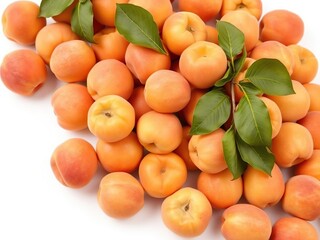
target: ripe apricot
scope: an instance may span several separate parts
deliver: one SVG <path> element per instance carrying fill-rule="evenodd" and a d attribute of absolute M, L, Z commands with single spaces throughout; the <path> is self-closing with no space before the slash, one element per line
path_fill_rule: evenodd
<path fill-rule="evenodd" d="M 277 41 L 285 45 L 296 44 L 302 39 L 304 32 L 304 23 L 300 16 L 291 11 L 283 9 L 275 9 L 277 10 L 272 10 L 266 13 L 262 18 L 260 22 L 260 31 L 261 29 L 260 38 L 263 41 L 267 41 L 272 40 Z"/>
<path fill-rule="evenodd" d="M 311 157 L 313 150 L 313 140 L 311 135 L 307 128 L 297 123 L 289 122 L 284 122 L 282 125 L 278 134 L 275 138 L 272 139 L 272 146 L 271 148 L 274 155 L 276 163 L 281 167 L 290 167 L 297 164 L 302 162 Z"/>
<path fill-rule="evenodd" d="M 98 161 L 97 156 L 95 150 L 91 144 L 87 141 L 81 138 L 70 138 L 57 146 L 53 152 L 50 160 L 51 168 L 57 180 L 62 184 L 68 187 L 73 188 L 81 188 L 88 184 L 93 178 L 97 170 L 98 165 Z"/>
<path fill-rule="evenodd" d="M 139 178 L 142 185 L 146 192 L 151 196 L 157 198 L 164 198 L 170 195 L 176 191 L 181 188 L 186 181 L 187 177 L 187 169 L 183 159 L 176 154 L 171 152 L 167 154 L 160 154 L 148 153 L 141 161 L 139 168 Z"/>
<path fill-rule="evenodd" d="M 197 166 L 193 163 L 190 157 L 189 152 L 188 146 L 191 136 L 189 133 L 191 128 L 189 125 L 185 125 L 184 127 L 183 125 L 183 136 L 182 140 L 180 144 L 174 151 L 174 153 L 178 154 L 184 161 L 188 170 L 191 171 L 198 170 Z"/>
<path fill-rule="evenodd" d="M 256 169 L 251 166 L 248 166 L 243 175 L 244 193 L 245 198 L 249 203 L 261 208 L 265 208 L 269 206 L 273 206 L 280 202 L 285 190 L 285 184 L 283 175 L 280 168 L 275 163 L 271 172 L 271 176 L 265 173 L 260 170 Z"/>
<path fill-rule="evenodd" d="M 230 11 L 223 15 L 220 20 L 228 22 L 232 24 L 236 27 L 241 31 L 242 31 L 245 37 L 245 43 L 246 51 L 250 51 L 255 47 L 258 42 L 259 38 L 259 24 L 257 18 L 248 12 L 246 11 Z"/>
<path fill-rule="evenodd" d="M 229 207 L 223 212 L 222 217 L 221 233 L 225 238 L 227 240 L 239 239 L 254 240 L 266 240 L 270 237 L 272 229 L 272 224 L 270 219 L 266 212 L 259 208 L 253 205 L 244 203 L 240 203 Z"/>
<path fill-rule="evenodd" d="M 320 149 L 320 111 L 309 111 L 305 117 L 297 121 L 297 122 L 308 129 L 312 136 L 313 141 L 314 145 L 314 149 Z"/>
<path fill-rule="evenodd" d="M 130 174 L 125 172 L 114 172 L 108 174 L 101 179 L 97 195 L 98 204 L 105 214 L 113 218 L 121 219 L 125 218 L 129 218 L 133 216 L 139 212 L 143 208 L 144 204 L 144 190 L 138 180 Z"/>
<path fill-rule="evenodd" d="M 303 84 L 311 82 L 315 77 L 317 73 L 318 69 L 318 61 L 316 57 L 312 51 L 300 45 L 294 44 L 293 44 L 288 46 L 288 47 L 292 52 L 294 59 L 294 64 L 293 71 L 291 75 L 291 78 L 300 82 Z"/>
<path fill-rule="evenodd" d="M 294 171 L 295 175 L 309 175 L 314 177 L 320 180 L 320 149 L 314 149 L 313 152 L 312 156 L 308 159 L 299 164 L 296 165 Z"/>
<path fill-rule="evenodd" d="M 198 135 L 193 135 L 190 140 L 188 145 L 190 157 L 195 165 L 202 171 L 208 173 L 217 173 L 227 168 L 227 165 L 224 156 L 222 143 L 222 139 L 224 135 L 225 131 L 221 128 L 220 128 L 208 134 Z"/>
<path fill-rule="evenodd" d="M 59 44 L 66 41 L 79 39 L 79 36 L 73 32 L 70 25 L 65 23 L 54 23 L 47 25 L 40 30 L 35 40 L 35 46 L 36 50 L 38 53 L 44 60 L 47 64 L 49 64 L 52 52 Z"/>
<path fill-rule="evenodd" d="M 56 115 L 58 123 L 62 128 L 75 131 L 82 130 L 87 128 L 87 117 L 89 109 L 94 101 L 88 92 L 86 86 L 80 84 L 74 83 L 69 83 L 63 85 L 54 91 L 51 97 L 51 104 L 53 108 L 54 114 Z"/>
<path fill-rule="evenodd" d="M 102 24 L 110 27 L 114 27 L 115 26 L 115 22 L 116 4 L 119 3 L 128 3 L 129 0 L 92 0 L 92 4 L 93 14 L 95 18 L 98 22 Z"/>
<path fill-rule="evenodd" d="M 243 193 L 243 188 L 242 177 L 234 179 L 229 169 L 222 170 L 224 171 L 213 174 L 202 172 L 199 175 L 197 181 L 197 189 L 204 193 L 210 202 L 213 208 L 227 208 L 233 205 L 238 203 Z"/>
<path fill-rule="evenodd" d="M 146 81 L 151 74 L 159 70 L 166 69 L 170 69 L 171 64 L 171 60 L 169 55 L 163 54 L 151 49 L 143 47 L 130 43 L 126 49 L 125 58 L 125 62 L 127 66 L 135 77 L 139 80 L 141 84 L 145 84 Z"/>
<path fill-rule="evenodd" d="M 100 162 L 102 166 L 106 171 L 111 172 L 126 172 L 130 173 L 134 171 L 138 168 L 140 162 L 143 156 L 143 146 L 139 142 L 136 133 L 131 132 L 128 136 L 121 140 L 116 142 L 106 142 L 100 139 L 98 139 L 96 146 L 96 151 Z"/>
<path fill-rule="evenodd" d="M 197 41 L 186 48 L 181 54 L 179 61 L 179 68 L 182 75 L 188 80 L 190 84 L 196 88 L 205 89 L 213 86 L 217 80 L 219 80 L 224 74 L 227 68 L 227 58 L 222 48 L 217 44 L 206 41 Z"/>
<path fill-rule="evenodd" d="M 46 82 L 47 74 L 47 69 L 45 63 L 41 57 L 37 53 L 30 49 L 19 49 L 11 52 L 4 56 L 1 65 L 0 71 L 2 81 L 7 88 L 11 91 L 17 94 L 28 96 L 33 95 Z"/>
<path fill-rule="evenodd" d="M 295 122 L 304 117 L 305 117 L 309 110 L 310 106 L 310 97 L 307 91 L 301 83 L 295 80 L 292 80 L 292 83 L 293 89 L 295 93 L 293 94 L 282 96 L 267 95 L 268 98 L 275 102 L 278 106 L 281 112 L 282 118 L 282 120 L 286 122 L 290 121 L 291 122 Z"/>
<path fill-rule="evenodd" d="M 188 82 L 181 74 L 171 70 L 158 70 L 149 76 L 145 84 L 144 93 L 145 100 L 149 107 L 158 112 L 165 113 L 172 113 L 177 112 L 183 109 L 188 103 L 190 99 L 191 95 L 191 90 L 190 86 Z"/>
<path fill-rule="evenodd" d="M 214 1 L 210 0 L 204 0 L 200 1 L 194 0 L 179 0 L 178 5 L 179 12 L 180 11 L 185 11 L 192 12 L 198 15 L 202 20 L 206 22 L 210 20 L 215 19 L 218 15 L 220 11 L 222 4 L 223 1 L 221 0 Z"/>
<path fill-rule="evenodd" d="M 139 141 L 145 148 L 148 152 L 159 154 L 166 154 L 171 152 L 175 150 L 180 144 L 182 140 L 183 136 L 182 126 L 177 116 L 172 113 L 160 113 L 152 110 L 142 115 L 139 119 L 136 125 L 136 130 Z"/>
<path fill-rule="evenodd" d="M 193 88 L 191 91 L 190 101 L 188 103 L 181 111 L 181 114 L 184 120 L 191 126 L 192 124 L 194 112 L 197 104 L 199 100 L 206 92 L 207 91 L 203 89 Z"/>
<path fill-rule="evenodd" d="M 119 141 L 123 139 L 129 135 L 133 129 L 135 125 L 135 113 L 133 108 L 131 104 L 125 99 L 120 96 L 116 95 L 107 95 L 97 99 L 89 108 L 88 115 L 88 127 L 92 134 L 93 134 L 104 141 L 109 142 L 114 142 Z"/>
<path fill-rule="evenodd" d="M 134 88 L 132 93 L 129 99 L 128 100 L 130 103 L 134 108 L 135 112 L 135 115 L 136 123 L 142 115 L 147 112 L 152 110 L 148 105 L 145 100 L 144 93 L 144 86 L 142 85 Z"/>
<path fill-rule="evenodd" d="M 159 29 L 161 30 L 163 25 L 165 21 L 173 12 L 173 8 L 171 3 L 170 0 L 129 0 L 128 4 L 133 4 L 141 7 L 147 10 L 152 16 Z"/>
<path fill-rule="evenodd" d="M 285 193 L 284 193 L 282 201 L 282 207 L 284 211 L 296 217 L 302 218 L 302 219 L 310 221 L 314 220 L 320 217 L 320 181 L 314 177 L 307 175 L 295 175 L 297 176 L 290 177 L 286 183 Z"/>
<path fill-rule="evenodd" d="M 262 13 L 262 1 L 260 0 L 223 0 L 223 1 L 220 13 L 221 15 L 222 16 L 231 11 L 239 10 L 243 10 L 248 12 L 257 18 L 257 20 L 260 20 Z"/>
<path fill-rule="evenodd" d="M 212 216 L 212 208 L 209 201 L 203 193 L 196 189 L 190 187 L 186 187 L 177 191 L 171 195 L 166 198 L 162 203 L 161 208 L 161 215 L 163 223 L 173 232 L 180 236 L 187 237 L 195 237 L 201 235 L 207 228 L 209 224 L 210 220 Z"/>
<path fill-rule="evenodd" d="M 51 56 L 50 63 L 50 67 L 55 76 L 60 80 L 66 82 L 78 82 L 86 80 L 88 74 L 92 67 L 95 65 L 96 61 L 95 55 L 92 49 L 88 44 L 88 43 L 82 40 L 72 40 L 60 43 L 53 51 Z"/>
<path fill-rule="evenodd" d="M 202 41 L 206 40 L 207 35 L 205 22 L 196 14 L 191 12 L 183 11 L 179 11 L 174 13 L 167 18 L 163 26 L 162 32 L 162 36 L 164 43 L 169 50 L 176 55 L 180 56 L 183 51 L 189 46 L 193 43 L 197 41 Z"/>
<path fill-rule="evenodd" d="M 271 40 L 267 41 L 265 41 L 258 44 L 253 48 L 249 55 L 252 58 L 258 60 L 256 59 L 267 58 L 271 58 L 279 60 L 287 69 L 288 73 L 291 75 L 293 71 L 294 65 L 294 56 L 291 50 L 285 45 L 277 41 Z"/>
<path fill-rule="evenodd" d="M 315 228 L 312 224 L 305 220 L 295 217 L 279 217 L 273 225 L 270 240 L 280 240 L 284 239 L 297 240 L 303 239 L 306 240 L 317 240 L 319 236 L 316 229 Z"/>
<path fill-rule="evenodd" d="M 115 59 L 120 61 L 125 62 L 125 56 L 126 50 L 129 44 L 129 43 L 115 28 L 111 27 L 106 27 L 95 34 L 93 38 L 94 42 L 91 46 L 95 53 L 98 61 L 106 59 Z"/>
<path fill-rule="evenodd" d="M 114 59 L 106 59 L 97 62 L 91 69 L 88 74 L 87 79 L 87 87 L 88 91 L 92 97 L 96 100 L 101 97 L 108 95 L 117 95 L 127 99 L 131 96 L 134 86 L 134 82 L 132 74 L 124 63 L 118 60 Z"/>
<path fill-rule="evenodd" d="M 310 97 L 310 106 L 309 111 L 320 111 L 320 85 L 316 83 L 307 83 L 303 85 L 307 91 Z"/>
<path fill-rule="evenodd" d="M 14 1 L 5 8 L 2 15 L 2 20 L 3 32 L 5 36 L 9 39 L 22 45 L 34 45 L 36 37 L 38 33 L 47 23 L 46 18 L 42 17 L 38 17 L 40 8 L 38 4 L 30 1 Z"/>

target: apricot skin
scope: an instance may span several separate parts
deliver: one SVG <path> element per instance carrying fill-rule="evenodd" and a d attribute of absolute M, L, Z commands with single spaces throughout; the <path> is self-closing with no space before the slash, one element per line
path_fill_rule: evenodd
<path fill-rule="evenodd" d="M 35 52 L 29 49 L 19 49 L 7 54 L 3 59 L 1 66 L 1 79 L 4 84 L 8 89 L 17 94 L 28 96 L 33 95 L 46 81 L 47 75 L 47 71 L 46 66 L 44 62 L 40 56 Z"/>

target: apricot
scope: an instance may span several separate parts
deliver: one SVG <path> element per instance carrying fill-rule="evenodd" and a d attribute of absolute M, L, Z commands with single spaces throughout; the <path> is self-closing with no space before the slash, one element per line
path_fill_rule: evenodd
<path fill-rule="evenodd" d="M 238 202 L 242 196 L 243 192 L 243 188 L 242 177 L 234 179 L 229 169 L 222 170 L 223 171 L 213 174 L 202 172 L 199 175 L 197 181 L 197 189 L 204 193 L 210 202 L 213 208 L 227 208 L 238 203 Z"/>
<path fill-rule="evenodd" d="M 174 193 L 183 186 L 187 179 L 187 169 L 185 163 L 181 157 L 174 153 L 171 152 L 167 154 L 160 154 L 148 153 L 141 161 L 139 168 L 139 178 L 142 185 L 146 192 L 151 196 L 155 198 L 164 198 Z"/>
<path fill-rule="evenodd" d="M 190 157 L 189 152 L 188 145 L 191 138 L 191 136 L 189 133 L 191 128 L 189 125 L 185 125 L 184 127 L 183 125 L 183 136 L 182 140 L 180 144 L 174 151 L 174 153 L 178 154 L 184 161 L 188 170 L 191 171 L 198 170 L 197 166 L 193 163 Z"/>
<path fill-rule="evenodd" d="M 272 100 L 270 98 L 264 97 L 260 97 L 260 98 L 264 103 L 266 106 L 267 107 L 270 118 L 272 129 L 272 138 L 274 138 L 279 133 L 282 123 L 282 116 L 281 111 L 277 104 Z"/>
<path fill-rule="evenodd" d="M 149 107 L 158 112 L 165 113 L 172 113 L 177 112 L 183 109 L 188 103 L 190 99 L 191 95 L 191 88 L 188 82 L 181 74 L 171 70 L 158 70 L 149 76 L 145 84 L 144 93 L 145 100 Z"/>
<path fill-rule="evenodd" d="M 162 37 L 165 45 L 169 50 L 171 52 L 178 56 L 180 56 L 183 51 L 189 46 L 193 43 L 197 41 L 202 41 L 206 40 L 207 35 L 205 22 L 196 14 L 191 12 L 184 11 L 180 11 L 172 14 L 168 17 L 164 23 L 162 31 Z"/>
<path fill-rule="evenodd" d="M 319 239 L 319 236 L 316 229 L 312 224 L 307 221 L 304 220 L 296 217 L 281 217 L 273 224 L 271 238 L 270 236 L 270 240 L 283 240 L 281 239 L 299 240 L 303 239 L 306 240 L 315 240 Z"/>
<path fill-rule="evenodd" d="M 190 157 L 194 164 L 202 171 L 208 173 L 217 173 L 227 168 L 227 165 L 224 156 L 222 143 L 222 139 L 224 135 L 225 131 L 221 128 L 220 128 L 208 134 L 198 135 L 193 135 L 190 140 L 188 146 Z"/>
<path fill-rule="evenodd" d="M 132 75 L 130 71 L 124 63 L 118 60 L 114 59 L 106 59 L 98 62 L 92 67 L 88 74 L 87 79 L 87 88 L 90 95 L 96 100 L 101 97 L 108 95 L 117 95 L 127 100 L 131 96 L 134 86 L 134 80 Z"/>
<path fill-rule="evenodd" d="M 300 82 L 303 84 L 311 82 L 315 77 L 317 73 L 318 69 L 318 61 L 316 57 L 312 51 L 300 45 L 294 44 L 287 47 L 291 50 L 294 57 L 294 64 L 293 71 L 291 75 L 291 78 Z"/>
<path fill-rule="evenodd" d="M 261 29 L 260 38 L 263 41 L 267 41 L 272 40 L 277 41 L 285 45 L 296 44 L 302 39 L 304 32 L 304 23 L 300 16 L 291 11 L 283 9 L 275 9 L 277 10 L 272 10 L 264 14 L 260 22 L 260 31 Z"/>
<path fill-rule="evenodd" d="M 28 49 L 18 49 L 20 50 L 15 50 L 5 55 L 2 61 L 0 69 L 1 79 L 5 86 L 11 91 L 17 94 L 22 95 L 28 96 L 32 95 L 40 89 L 46 81 L 47 75 L 47 69 L 45 64 L 43 60 L 37 53 L 32 50 Z"/>
<path fill-rule="evenodd" d="M 305 117 L 309 110 L 310 106 L 310 96 L 307 91 L 301 83 L 295 80 L 292 80 L 292 83 L 293 89 L 295 93 L 293 94 L 283 96 L 267 95 L 266 96 L 277 104 L 281 112 L 282 117 L 282 121 L 289 122 L 295 122 Z"/>
<path fill-rule="evenodd" d="M 202 20 L 206 22 L 217 17 L 220 11 L 223 1 L 221 0 L 214 1 L 210 0 L 204 0 L 200 1 L 194 0 L 179 0 L 178 5 L 179 12 L 180 11 L 185 11 L 192 12 L 198 15 Z"/>
<path fill-rule="evenodd" d="M 91 144 L 87 141 L 81 138 L 70 138 L 57 146 L 53 152 L 50 160 L 51 168 L 56 178 L 59 182 L 65 186 L 72 188 L 81 188 L 88 184 L 93 178 L 97 170 L 98 164 L 98 159 L 95 150 Z"/>
<path fill-rule="evenodd" d="M 49 64 L 52 52 L 59 44 L 66 41 L 79 39 L 79 36 L 73 32 L 70 25 L 65 23 L 54 23 L 47 25 L 40 30 L 35 40 L 35 46 L 36 50 L 38 53 L 44 60 L 47 64 Z"/>
<path fill-rule="evenodd" d="M 260 0 L 223 0 L 221 10 L 220 12 L 221 16 L 222 16 L 231 11 L 239 10 L 243 10 L 248 12 L 257 18 L 257 20 L 260 20 L 262 13 L 262 1 Z"/>
<path fill-rule="evenodd" d="M 296 122 L 307 128 L 311 134 L 313 141 L 314 145 L 314 149 L 320 149 L 320 111 L 309 111 L 305 117 Z"/>
<path fill-rule="evenodd" d="M 151 74 L 159 70 L 167 69 L 166 70 L 170 69 L 171 64 L 171 60 L 169 55 L 163 54 L 151 49 L 143 47 L 130 43 L 126 49 L 125 58 L 125 62 L 127 66 L 135 77 L 139 80 L 141 84 L 145 84 L 146 81 Z"/>
<path fill-rule="evenodd" d="M 266 212 L 259 208 L 253 205 L 244 203 L 242 204 L 236 204 L 224 210 L 222 217 L 221 233 L 225 238 L 227 240 L 238 240 L 242 239 L 251 240 L 268 240 L 271 235 L 272 228 L 272 224 L 270 219 Z"/>
<path fill-rule="evenodd" d="M 93 38 L 94 42 L 91 46 L 94 51 L 96 55 L 97 60 L 100 61 L 106 59 L 113 59 L 118 60 L 122 62 L 125 62 L 125 56 L 126 50 L 129 44 L 129 43 L 116 29 L 111 27 L 108 27 L 101 30 L 95 34 Z"/>
<path fill-rule="evenodd" d="M 223 15 L 220 20 L 228 22 L 232 24 L 236 27 L 241 31 L 242 31 L 245 37 L 245 45 L 246 51 L 250 51 L 255 47 L 258 42 L 259 38 L 259 24 L 257 18 L 248 12 L 246 11 L 230 11 Z"/>
<path fill-rule="evenodd" d="M 152 15 L 153 19 L 160 30 L 161 30 L 163 25 L 165 21 L 173 12 L 173 8 L 170 0 L 129 0 L 128 4 L 133 4 L 141 7 L 145 9 Z"/>
<path fill-rule="evenodd" d="M 110 27 L 114 27 L 115 25 L 116 3 L 128 3 L 129 0 L 91 0 L 92 4 L 93 14 L 95 18 L 98 22 L 102 24 Z"/>
<path fill-rule="evenodd" d="M 194 112 L 197 104 L 200 99 L 206 92 L 206 90 L 202 89 L 192 88 L 191 93 L 190 100 L 186 106 L 181 110 L 181 114 L 184 120 L 191 126 L 192 124 Z"/>
<path fill-rule="evenodd" d="M 161 214 L 162 220 L 166 227 L 172 231 L 176 234 L 183 237 L 195 237 L 201 235 L 207 228 L 209 224 L 212 214 L 212 208 L 209 201 L 203 193 L 196 189 L 190 187 L 186 187 L 181 189 L 169 196 L 162 202 L 161 209 Z"/>
<path fill-rule="evenodd" d="M 314 177 L 307 175 L 296 175 L 288 179 L 282 201 L 282 207 L 284 211 L 296 217 L 306 220 L 311 221 L 316 219 L 320 217 L 320 181 Z"/>
<path fill-rule="evenodd" d="M 142 115 L 139 119 L 136 125 L 136 130 L 139 141 L 144 147 L 148 151 L 152 153 L 161 154 L 166 154 L 171 152 L 175 150 L 180 144 L 182 140 L 183 136 L 182 126 L 177 116 L 172 113 L 160 113 L 152 110 Z"/>
<path fill-rule="evenodd" d="M 152 110 L 149 106 L 145 100 L 144 93 L 144 86 L 142 85 L 134 88 L 132 93 L 129 99 L 128 100 L 130 103 L 134 108 L 135 112 L 135 115 L 136 123 L 142 115 L 147 112 Z"/>
<path fill-rule="evenodd" d="M 279 60 L 287 69 L 288 73 L 291 75 L 293 71 L 295 61 L 294 60 L 294 56 L 291 50 L 285 45 L 277 41 L 271 40 L 263 42 L 262 42 L 258 44 L 254 47 L 250 53 L 250 57 L 257 60 L 257 59 L 266 58 L 270 58 Z"/>
<path fill-rule="evenodd" d="M 2 20 L 3 32 L 5 36 L 9 39 L 22 45 L 34 45 L 36 37 L 38 33 L 47 23 L 46 18 L 42 17 L 38 17 L 40 8 L 38 4 L 30 1 L 14 1 L 5 8 L 2 15 Z"/>
<path fill-rule="evenodd" d="M 248 166 L 243 175 L 244 193 L 245 198 L 249 203 L 261 208 L 265 208 L 267 207 L 276 205 L 281 199 L 284 193 L 285 189 L 285 184 L 283 175 L 280 169 L 277 164 L 274 164 L 273 168 L 271 172 L 271 176 L 261 171 L 250 166 Z"/>
<path fill-rule="evenodd" d="M 80 84 L 74 83 L 70 83 L 61 86 L 52 93 L 51 100 L 51 104 L 53 108 L 54 114 L 56 115 L 58 123 L 61 127 L 67 130 L 71 130 L 75 131 L 82 130 L 87 128 L 87 117 L 89 109 L 94 101 L 88 92 L 86 86 Z"/>
<path fill-rule="evenodd" d="M 133 108 L 131 104 L 125 99 L 120 96 L 116 95 L 108 95 L 102 97 L 98 99 L 93 103 L 89 109 L 88 114 L 88 127 L 91 133 L 102 140 L 108 142 L 114 142 L 119 141 L 123 139 L 129 135 L 132 131 L 135 125 L 135 113 Z"/>
<path fill-rule="evenodd" d="M 222 48 L 217 44 L 206 41 L 197 41 L 186 48 L 181 54 L 179 62 L 179 68 L 182 75 L 188 80 L 190 84 L 196 88 L 205 89 L 213 86 L 224 74 L 227 68 L 227 58 Z"/>
<path fill-rule="evenodd" d="M 296 165 L 294 171 L 295 175 L 309 175 L 314 177 L 320 180 L 320 149 L 314 149 L 312 156 L 308 159 L 299 164 Z"/>
<path fill-rule="evenodd" d="M 106 215 L 111 216 L 109 217 L 120 219 L 133 217 L 135 215 L 143 208 L 144 204 L 144 190 L 138 180 L 130 174 L 125 172 L 114 172 L 108 174 L 101 179 L 97 195 L 97 200 L 100 207 Z"/>
<path fill-rule="evenodd" d="M 60 80 L 64 82 L 78 82 L 86 80 L 88 74 L 92 67 L 95 65 L 96 61 L 95 55 L 92 49 L 86 41 L 80 40 L 72 40 L 60 43 L 53 51 L 50 60 L 50 67 L 55 76 Z"/>
<path fill-rule="evenodd" d="M 320 111 L 320 85 L 316 83 L 307 83 L 303 85 L 307 91 L 310 97 L 310 106 L 309 111 Z"/>
<path fill-rule="evenodd" d="M 116 142 L 106 142 L 100 139 L 98 139 L 96 146 L 96 151 L 100 162 L 102 166 L 106 171 L 111 172 L 126 172 L 131 173 L 137 169 L 143 156 L 143 146 L 139 142 L 136 133 L 132 132 L 128 136 L 123 139 Z"/>
<path fill-rule="evenodd" d="M 288 122 L 284 122 L 282 125 L 278 134 L 275 138 L 272 139 L 272 144 L 271 148 L 273 153 L 275 157 L 275 160 L 278 166 L 286 168 L 300 163 L 311 157 L 313 150 L 313 142 L 312 137 L 310 133 L 307 128 L 297 123 Z"/>
<path fill-rule="evenodd" d="M 206 24 L 206 32 L 207 34 L 206 41 L 211 42 L 217 44 L 218 44 L 218 32 L 216 28 L 215 27 L 208 24 Z"/>

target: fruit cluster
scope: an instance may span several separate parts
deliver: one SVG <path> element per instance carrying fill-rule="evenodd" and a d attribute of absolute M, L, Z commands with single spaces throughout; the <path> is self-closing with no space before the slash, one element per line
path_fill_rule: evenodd
<path fill-rule="evenodd" d="M 320 85 L 314 82 L 318 69 L 318 61 L 312 51 L 298 44 L 304 34 L 304 21 L 296 14 L 286 10 L 273 10 L 262 15 L 262 0 L 237 1 L 233 0 L 202 1 L 186 0 L 173 1 L 167 0 L 95 0 L 79 1 L 75 0 L 54 16 L 52 23 L 39 15 L 41 5 L 28 1 L 16 1 L 7 6 L 2 15 L 3 32 L 7 38 L 25 47 L 7 54 L 1 63 L 1 81 L 8 89 L 16 94 L 31 96 L 45 84 L 49 71 L 63 84 L 52 93 L 51 104 L 59 125 L 63 129 L 75 132 L 86 129 L 97 138 L 96 147 L 84 138 L 70 138 L 54 149 L 50 162 L 54 175 L 61 184 L 71 188 L 82 188 L 91 181 L 100 167 L 106 172 L 97 190 L 97 203 L 108 216 L 115 218 L 131 218 L 144 207 L 145 193 L 154 198 L 163 199 L 161 210 L 163 222 L 169 229 L 178 235 L 186 237 L 200 236 L 208 226 L 215 209 L 223 209 L 221 233 L 226 239 L 298 239 L 317 240 L 320 234 L 310 222 L 320 218 Z M 256 93 L 266 107 L 272 127 L 272 142 L 270 148 L 275 160 L 270 175 L 250 165 L 246 166 L 243 174 L 235 179 L 226 163 L 223 140 L 228 128 L 232 125 L 232 117 L 218 129 L 208 134 L 190 134 L 196 107 L 200 99 L 225 76 L 230 63 L 221 45 L 223 40 L 215 25 L 216 21 L 230 23 L 243 33 L 246 54 L 243 65 L 232 79 L 222 87 L 236 106 L 247 93 L 242 89 L 249 68 L 260 59 L 276 59 L 281 62 L 290 76 L 294 94 L 282 96 Z M 165 51 L 161 52 L 132 42 L 120 33 L 116 26 L 117 4 L 137 5 L 148 11 L 152 16 Z M 90 2 L 93 13 L 93 42 L 89 42 L 74 31 L 71 23 L 74 8 Z M 279 218 L 274 224 L 264 208 L 281 204 L 283 211 L 291 216 Z M 186 183 L 190 171 L 197 172 L 197 187 L 190 187 Z M 286 182 L 282 170 L 290 169 L 293 173 Z"/>

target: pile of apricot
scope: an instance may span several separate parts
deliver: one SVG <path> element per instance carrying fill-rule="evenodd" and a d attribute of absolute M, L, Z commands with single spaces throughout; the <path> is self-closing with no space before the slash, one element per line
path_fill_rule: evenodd
<path fill-rule="evenodd" d="M 50 162 L 54 175 L 61 184 L 71 188 L 82 188 L 92 180 L 99 167 L 106 171 L 97 190 L 97 202 L 108 217 L 119 218 L 132 217 L 143 208 L 146 194 L 154 198 L 163 199 L 161 210 L 163 222 L 170 230 L 180 236 L 193 237 L 201 235 L 208 226 L 215 209 L 223 209 L 221 233 L 227 240 L 240 239 L 292 239 L 317 240 L 320 235 L 310 221 L 319 220 L 320 214 L 320 85 L 314 82 L 318 69 L 318 61 L 312 51 L 298 44 L 304 34 L 304 21 L 296 14 L 286 10 L 273 10 L 262 15 L 262 0 L 239 1 L 233 0 L 202 1 L 186 0 L 173 1 L 167 0 L 92 0 L 94 19 L 94 43 L 87 42 L 73 32 L 70 23 L 72 11 L 77 1 L 60 14 L 50 19 L 39 17 L 39 4 L 29 1 L 15 1 L 8 5 L 2 16 L 3 32 L 7 38 L 19 44 L 21 48 L 6 55 L 1 62 L 1 81 L 12 93 L 31 96 L 45 84 L 49 71 L 63 84 L 52 92 L 51 104 L 60 128 L 74 132 L 86 129 L 97 138 L 96 146 L 85 139 L 75 137 L 67 140 L 54 148 Z M 271 58 L 280 60 L 286 67 L 291 77 L 295 94 L 284 96 L 260 96 L 268 109 L 273 129 L 271 149 L 275 157 L 275 163 L 270 176 L 250 166 L 239 179 L 234 179 L 224 159 L 222 139 L 226 130 L 224 126 L 213 132 L 205 135 L 189 135 L 195 107 L 198 101 L 224 74 L 228 66 L 227 58 L 218 41 L 218 33 L 213 23 L 217 20 L 225 21 L 234 25 L 244 33 L 246 50 L 248 54 L 244 67 L 231 84 L 235 84 L 235 100 L 240 100 L 242 93 L 235 83 L 243 78 L 246 70 L 256 59 Z M 168 55 L 128 42 L 115 28 L 116 3 L 128 3 L 140 6 L 151 12 Z M 290 215 L 272 222 L 264 208 L 277 205 Z M 185 185 L 190 171 L 197 172 L 197 187 Z M 283 170 L 292 169 L 290 177 L 285 181 Z M 225 90 L 231 94 L 227 84 Z"/>

